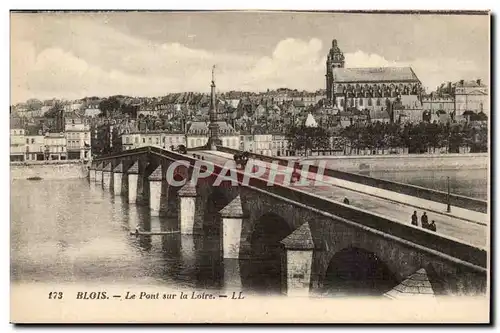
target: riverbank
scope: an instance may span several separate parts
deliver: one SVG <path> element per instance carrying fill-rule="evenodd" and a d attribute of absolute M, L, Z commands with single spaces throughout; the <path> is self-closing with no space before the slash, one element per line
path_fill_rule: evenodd
<path fill-rule="evenodd" d="M 326 160 L 328 168 L 351 172 L 368 171 L 401 171 L 434 170 L 487 169 L 489 164 L 489 154 L 485 153 L 471 153 L 469 154 L 424 154 L 378 155 L 350 156 L 312 156 L 305 158 L 295 158 L 304 161 L 310 161 L 317 165 L 319 160 Z"/>
<path fill-rule="evenodd" d="M 70 179 L 79 179 L 87 177 L 88 172 L 87 165 L 79 161 L 32 161 L 28 162 L 11 162 L 10 167 L 10 176 L 11 180 L 34 178 L 38 178 L 51 180 Z"/>

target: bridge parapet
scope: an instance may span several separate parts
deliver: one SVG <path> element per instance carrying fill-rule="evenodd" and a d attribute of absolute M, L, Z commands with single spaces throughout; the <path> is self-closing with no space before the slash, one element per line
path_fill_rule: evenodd
<path fill-rule="evenodd" d="M 361 184 L 391 191 L 441 203 L 446 205 L 448 201 L 448 194 L 442 191 L 425 188 L 414 185 L 406 184 L 401 183 L 349 172 L 325 168 L 323 174 L 327 176 Z M 450 194 L 450 205 L 483 213 L 488 213 L 487 201 L 455 194 Z M 271 163 L 274 162 L 284 166 L 289 166 L 290 160 L 253 153 L 249 153 L 251 158 Z M 220 146 L 216 148 L 220 151 L 232 154 L 238 153 L 242 151 Z M 317 165 L 308 164 L 310 172 L 317 173 L 319 169 Z M 299 162 L 295 162 L 293 168 L 300 169 L 303 165 Z"/>

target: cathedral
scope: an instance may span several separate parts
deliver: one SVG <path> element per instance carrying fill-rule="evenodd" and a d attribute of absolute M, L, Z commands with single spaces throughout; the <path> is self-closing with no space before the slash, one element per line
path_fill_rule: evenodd
<path fill-rule="evenodd" d="M 342 111 L 352 109 L 376 111 L 387 110 L 388 105 L 396 100 L 400 100 L 410 101 L 411 104 L 420 104 L 420 96 L 422 89 L 420 80 L 417 77 L 411 67 L 388 67 L 366 68 L 344 68 L 345 62 L 344 55 L 337 45 L 337 40 L 334 39 L 330 50 L 327 57 L 326 68 L 326 96 L 329 103 Z"/>

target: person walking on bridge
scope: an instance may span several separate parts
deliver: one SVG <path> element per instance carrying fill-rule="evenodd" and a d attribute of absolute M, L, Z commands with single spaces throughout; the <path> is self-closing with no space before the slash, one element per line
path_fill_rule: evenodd
<path fill-rule="evenodd" d="M 429 223 L 428 229 L 432 231 L 436 232 L 436 229 L 437 231 L 436 225 L 434 220 L 433 219 L 430 225 Z"/>
<path fill-rule="evenodd" d="M 426 214 L 426 212 L 424 212 L 421 218 L 421 223 L 423 228 L 427 229 L 429 228 L 428 217 Z"/>
<path fill-rule="evenodd" d="M 411 217 L 411 224 L 417 226 L 418 226 L 418 220 L 417 211 L 414 211 L 413 215 Z"/>

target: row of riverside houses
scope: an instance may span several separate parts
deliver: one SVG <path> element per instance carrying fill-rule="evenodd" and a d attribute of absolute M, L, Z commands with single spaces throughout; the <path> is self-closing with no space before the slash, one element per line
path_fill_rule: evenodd
<path fill-rule="evenodd" d="M 154 146 L 165 149 L 182 145 L 186 146 L 188 149 L 200 147 L 207 145 L 209 134 L 208 122 L 195 122 L 187 123 L 187 132 L 170 132 L 154 130 L 152 131 L 140 131 L 135 128 L 130 128 L 127 132 L 122 135 L 122 149 L 125 150 L 133 149 L 145 146 Z M 268 133 L 260 130 L 250 131 L 237 131 L 229 124 L 224 121 L 218 121 L 219 129 L 219 136 L 224 147 L 241 150 L 271 156 L 288 156 L 292 154 L 289 148 L 288 141 L 284 133 Z"/>
<path fill-rule="evenodd" d="M 64 131 L 58 132 L 49 132 L 43 124 L 24 124 L 21 118 L 10 117 L 10 161 L 33 161 L 56 160 L 80 160 L 85 161 L 90 159 L 91 155 L 91 141 L 89 124 L 79 117 L 69 115 L 65 118 Z"/>

